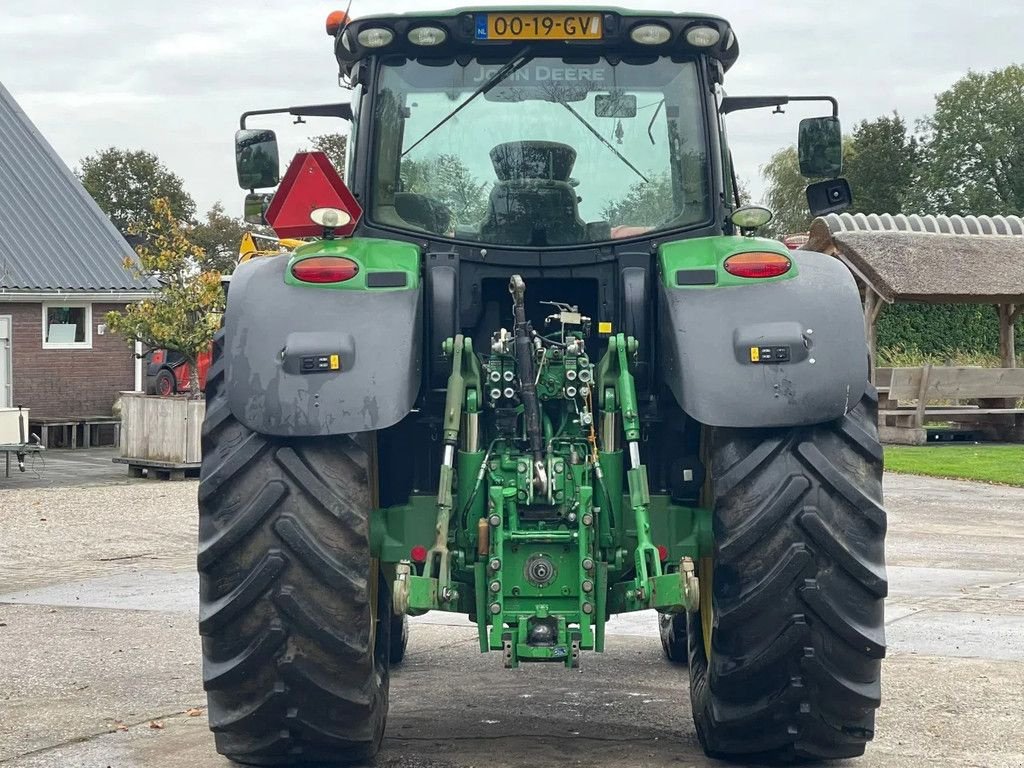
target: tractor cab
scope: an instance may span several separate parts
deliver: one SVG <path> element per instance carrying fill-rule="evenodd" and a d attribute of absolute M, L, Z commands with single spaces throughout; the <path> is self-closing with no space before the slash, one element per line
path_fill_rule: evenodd
<path fill-rule="evenodd" d="M 718 16 L 596 10 L 569 12 L 461 12 L 380 16 L 352 19 L 337 11 L 328 18 L 327 31 L 334 38 L 340 83 L 351 90 L 351 103 L 248 112 L 242 119 L 281 110 L 298 116 L 331 114 L 351 120 L 345 181 L 366 210 L 361 230 L 383 237 L 415 238 L 510 250 L 572 249 L 590 254 L 641 239 L 711 235 L 734 230 L 729 215 L 739 206 L 721 115 L 733 110 L 786 104 L 791 98 L 728 99 L 721 89 L 724 74 L 738 58 L 738 42 L 730 25 Z M 801 158 L 807 175 L 832 176 L 840 171 L 838 120 L 834 117 L 805 120 L 801 127 Z M 278 183 L 272 132 L 242 130 L 238 142 L 240 184 L 253 190 Z M 847 196 L 839 183 L 816 209 L 841 207 Z"/>

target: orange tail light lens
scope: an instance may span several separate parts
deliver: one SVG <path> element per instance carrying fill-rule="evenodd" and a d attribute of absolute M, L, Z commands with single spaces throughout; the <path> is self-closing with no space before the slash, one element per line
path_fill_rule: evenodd
<path fill-rule="evenodd" d="M 747 278 L 768 278 L 775 277 L 785 274 L 791 268 L 792 262 L 787 256 L 771 252 L 747 252 L 733 255 L 727 258 L 724 263 L 725 271 L 735 276 Z"/>
<path fill-rule="evenodd" d="M 358 265 L 353 261 L 343 257 L 321 256 L 304 259 L 295 263 L 291 269 L 292 274 L 298 281 L 313 283 L 334 283 L 347 281 L 355 276 L 359 270 Z"/>

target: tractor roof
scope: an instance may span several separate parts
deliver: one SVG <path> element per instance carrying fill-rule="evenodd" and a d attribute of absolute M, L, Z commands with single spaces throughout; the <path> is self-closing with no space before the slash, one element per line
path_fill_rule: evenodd
<path fill-rule="evenodd" d="M 507 6 L 375 15 L 351 20 L 341 26 L 336 36 L 335 51 L 343 74 L 347 74 L 358 61 L 373 55 L 399 55 L 414 58 L 438 58 L 472 55 L 497 59 L 516 57 L 527 44 L 535 55 L 566 56 L 607 55 L 634 56 L 704 54 L 720 61 L 724 70 L 729 69 L 738 57 L 738 44 L 732 28 L 725 19 L 713 15 L 630 10 L 606 7 L 544 8 L 521 6 Z M 528 36 L 538 22 L 551 34 L 552 28 L 545 18 L 566 17 L 576 22 L 575 33 L 558 26 L 558 18 L 554 18 L 554 35 L 540 39 Z M 641 28 L 654 26 L 668 31 L 663 40 L 639 42 L 634 35 Z M 413 43 L 409 37 L 410 31 L 424 27 L 436 28 L 430 45 Z M 704 30 L 704 39 L 716 40 L 709 45 L 697 45 L 690 41 L 700 27 Z M 601 21 L 586 34 L 579 34 L 581 22 L 594 22 L 595 15 Z M 387 30 L 383 34 L 359 36 L 369 30 Z M 373 47 L 364 44 L 371 36 L 378 45 Z M 521 19 L 514 28 L 510 28 L 513 17 Z M 497 17 L 503 17 L 499 28 L 494 27 Z"/>

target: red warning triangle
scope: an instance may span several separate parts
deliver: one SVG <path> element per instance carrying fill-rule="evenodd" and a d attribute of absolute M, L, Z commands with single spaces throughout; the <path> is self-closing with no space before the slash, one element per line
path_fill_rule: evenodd
<path fill-rule="evenodd" d="M 351 235 L 362 214 L 363 210 L 323 152 L 300 152 L 295 155 L 284 177 L 265 214 L 268 223 L 280 237 L 315 237 L 323 235 L 323 228 L 310 220 L 310 213 L 317 208 L 333 208 L 345 211 L 351 216 L 351 223 L 335 230 L 335 236 L 342 237 Z"/>

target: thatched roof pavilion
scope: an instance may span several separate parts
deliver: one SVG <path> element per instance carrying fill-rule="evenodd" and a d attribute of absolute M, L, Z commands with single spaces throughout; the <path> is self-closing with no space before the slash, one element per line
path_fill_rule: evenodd
<path fill-rule="evenodd" d="M 1013 216 L 945 216 L 833 214 L 812 222 L 809 240 L 802 248 L 836 256 L 850 268 L 861 287 L 873 369 L 875 352 L 875 327 L 880 310 L 886 304 L 902 301 L 933 303 L 981 303 L 995 305 L 1000 321 L 1000 351 L 1004 367 L 1014 367 L 1014 322 L 1024 311 L 1024 218 Z"/>

